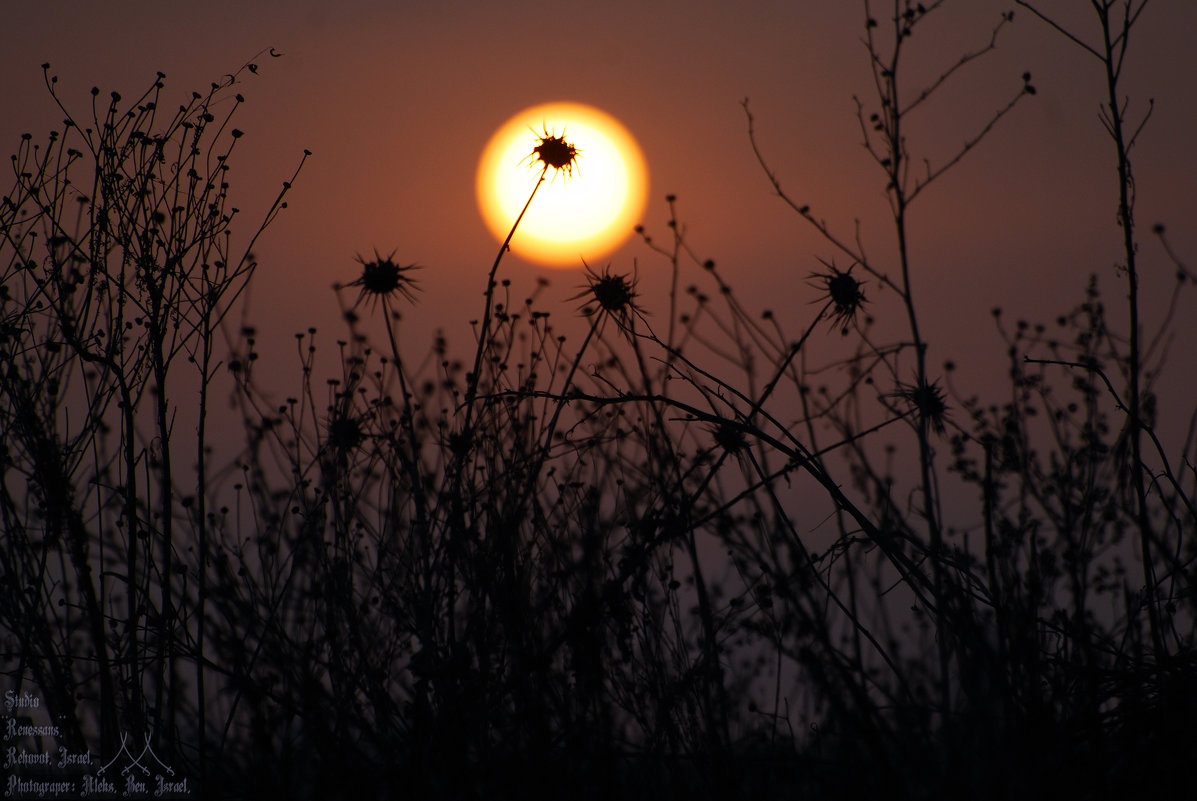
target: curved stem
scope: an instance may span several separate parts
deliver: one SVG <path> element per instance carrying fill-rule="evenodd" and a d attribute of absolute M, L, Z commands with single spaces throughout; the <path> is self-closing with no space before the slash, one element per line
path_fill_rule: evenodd
<path fill-rule="evenodd" d="M 466 405 L 466 422 L 463 430 L 467 430 L 472 416 L 473 402 L 476 396 L 482 357 L 486 344 L 489 328 L 497 271 L 515 233 L 538 190 L 545 180 L 548 168 L 547 164 L 542 170 L 537 182 L 499 249 L 488 277 L 485 305 L 473 367 L 467 384 Z"/>

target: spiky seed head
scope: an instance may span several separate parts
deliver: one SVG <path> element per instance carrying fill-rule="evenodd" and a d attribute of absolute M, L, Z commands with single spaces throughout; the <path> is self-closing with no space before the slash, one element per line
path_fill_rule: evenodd
<path fill-rule="evenodd" d="M 356 259 L 362 266 L 362 272 L 358 279 L 348 285 L 360 287 L 358 303 L 368 298 L 375 302 L 380 299 L 385 300 L 398 293 L 410 301 L 414 301 L 414 292 L 417 287 L 415 279 L 406 274 L 412 270 L 419 269 L 418 265 L 401 265 L 394 261 L 394 252 L 384 258 L 375 250 L 375 259 L 367 260 L 359 255 Z"/>
<path fill-rule="evenodd" d="M 330 420 L 327 426 L 327 440 L 329 445 L 336 450 L 344 452 L 351 450 L 359 445 L 364 438 L 364 434 L 358 420 L 349 416 L 339 415 Z"/>
<path fill-rule="evenodd" d="M 855 319 L 856 315 L 866 301 L 863 291 L 863 283 L 851 274 L 852 266 L 845 271 L 841 271 L 833 265 L 823 261 L 829 272 L 812 274 L 815 286 L 825 291 L 824 299 L 831 302 L 833 325 L 840 327 L 842 333 L 847 335 L 849 326 Z"/>
<path fill-rule="evenodd" d="M 723 421 L 713 429 L 713 437 L 717 445 L 725 451 L 732 455 L 740 453 L 747 445 L 742 427 L 729 421 Z"/>
<path fill-rule="evenodd" d="M 580 151 L 571 143 L 566 140 L 564 130 L 560 136 L 550 132 L 547 128 L 542 128 L 542 134 L 538 135 L 538 144 L 534 147 L 530 159 L 535 167 L 538 163 L 544 171 L 550 168 L 557 172 L 564 171 L 567 176 L 572 176 L 577 160 Z"/>
<path fill-rule="evenodd" d="M 846 272 L 837 272 L 827 280 L 827 287 L 830 297 L 835 304 L 837 312 L 851 314 L 865 298 L 860 288 L 862 283 Z"/>
<path fill-rule="evenodd" d="M 928 382 L 924 381 L 919 381 L 912 385 L 900 384 L 896 394 L 907 402 L 918 416 L 934 431 L 938 434 L 944 433 L 947 417 L 948 405 L 945 393 L 937 381 Z"/>
<path fill-rule="evenodd" d="M 595 299 L 604 310 L 610 313 L 616 314 L 624 312 L 632 302 L 636 294 L 625 275 L 605 274 L 591 285 L 591 291 Z"/>
<path fill-rule="evenodd" d="M 587 286 L 571 300 L 583 300 L 582 309 L 585 314 L 592 313 L 591 303 L 596 303 L 600 311 L 625 321 L 636 308 L 635 304 L 636 292 L 636 279 L 628 274 L 618 274 L 611 272 L 609 264 L 600 274 L 586 264 Z"/>

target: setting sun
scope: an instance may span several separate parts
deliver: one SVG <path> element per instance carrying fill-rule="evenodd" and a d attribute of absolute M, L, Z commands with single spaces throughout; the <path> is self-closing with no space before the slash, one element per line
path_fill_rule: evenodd
<path fill-rule="evenodd" d="M 524 259 L 553 267 L 581 267 L 583 258 L 592 262 L 618 247 L 633 231 L 643 211 L 647 193 L 647 169 L 639 147 L 627 129 L 609 115 L 590 106 L 569 102 L 556 102 L 529 107 L 505 122 L 487 143 L 479 163 L 476 185 L 478 205 L 488 228 L 499 241 L 503 242 L 541 175 L 543 164 L 532 155 L 542 137 L 562 137 L 577 149 L 577 159 L 569 169 L 550 169 L 511 242 L 511 250 Z"/>

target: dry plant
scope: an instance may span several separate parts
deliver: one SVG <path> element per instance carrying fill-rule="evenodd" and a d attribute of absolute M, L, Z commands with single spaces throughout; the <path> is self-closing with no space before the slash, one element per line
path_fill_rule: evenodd
<path fill-rule="evenodd" d="M 1132 126 L 1118 84 L 1127 42 L 1144 4 L 1093 2 L 1105 39 L 1095 45 L 1059 29 L 1101 64 L 1111 99 L 1103 117 L 1115 147 L 1132 329 L 1126 336 L 1109 327 L 1095 277 L 1080 304 L 1046 326 L 994 317 L 1009 350 L 1009 398 L 982 401 L 958 388 L 923 336 L 909 208 L 1036 90 L 1027 74 L 956 152 L 922 158 L 906 133 L 909 121 L 997 46 L 1011 13 L 926 86 L 908 86 L 903 68 L 913 32 L 946 3 L 895 2 L 888 20 L 864 14 L 874 93 L 857 101 L 861 135 L 889 196 L 895 247 L 878 255 L 789 195 L 769 166 L 748 113 L 749 138 L 771 187 L 830 247 L 808 278 L 818 303 L 787 312 L 747 310 L 715 262 L 695 254 L 671 195 L 667 236 L 639 229 L 646 253 L 673 273 L 666 309 L 654 309 L 630 268 L 588 264 L 570 307 L 547 309 L 541 287 L 522 295 L 501 272 L 518 218 L 491 265 L 469 355 L 458 358 L 445 336 L 419 361 L 401 349 L 404 305 L 418 300 L 417 266 L 376 250 L 337 291 L 346 333 L 331 346 L 313 329 L 297 334 L 294 388 L 262 385 L 255 329 L 244 326 L 223 359 L 217 334 L 253 271 L 252 243 L 281 208 L 289 182 L 244 248 L 232 249 L 227 174 L 237 138 L 224 83 L 165 120 L 156 109 L 162 80 L 124 112 L 117 97 L 40 148 L 22 144 L 15 187 L 3 203 L 3 496 L 3 670 L 15 687 L 37 686 L 71 743 L 110 754 L 118 733 L 141 727 L 209 789 L 252 796 L 559 797 L 741 796 L 979 798 L 1131 795 L 1179 778 L 1192 747 L 1195 519 L 1191 442 L 1172 449 L 1157 437 L 1151 379 L 1163 370 L 1163 337 L 1193 275 L 1172 255 L 1161 228 L 1153 257 L 1177 276 L 1175 301 L 1158 334 L 1140 335 L 1135 286 L 1150 273 L 1133 225 Z M 232 465 L 213 465 L 206 419 L 213 381 L 230 376 L 244 435 Z M 528 148 L 541 182 L 585 155 L 547 129 Z M 182 434 L 180 394 L 199 392 L 197 437 Z M 560 313 L 584 317 L 580 342 L 557 333 Z M 873 316 L 901 317 L 902 335 L 881 340 Z M 318 376 L 317 353 L 334 347 L 339 370 Z M 975 498 L 963 521 L 944 497 Z M 68 181 L 89 170 L 87 192 Z"/>

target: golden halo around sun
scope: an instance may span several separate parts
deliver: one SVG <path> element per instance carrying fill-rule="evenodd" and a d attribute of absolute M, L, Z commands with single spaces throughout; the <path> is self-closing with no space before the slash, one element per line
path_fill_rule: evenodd
<path fill-rule="evenodd" d="M 477 201 L 487 227 L 500 243 L 505 239 L 541 175 L 544 164 L 532 154 L 543 136 L 561 136 L 579 151 L 572 169 L 550 169 L 510 243 L 511 250 L 524 259 L 548 266 L 565 268 L 582 266 L 582 259 L 592 263 L 617 248 L 632 234 L 644 210 L 648 187 L 647 169 L 640 148 L 626 128 L 611 116 L 591 106 L 572 102 L 554 102 L 528 107 L 511 118 L 498 129 L 485 147 L 479 163 L 476 184 Z"/>

